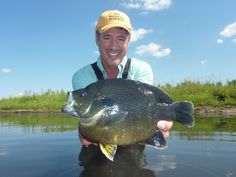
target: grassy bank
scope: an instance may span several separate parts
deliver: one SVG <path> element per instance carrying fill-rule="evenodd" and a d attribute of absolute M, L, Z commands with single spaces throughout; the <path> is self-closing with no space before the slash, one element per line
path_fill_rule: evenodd
<path fill-rule="evenodd" d="M 195 106 L 206 106 L 223 107 L 221 106 L 227 107 L 236 106 L 236 80 L 232 80 L 223 85 L 221 82 L 211 83 L 202 83 L 198 82 L 186 81 L 175 86 L 171 86 L 170 84 L 167 84 L 163 86 L 158 86 L 160 87 L 168 93 L 173 99 L 177 101 L 180 100 L 188 100 L 193 102 Z"/>
<path fill-rule="evenodd" d="M 163 85 L 157 85 L 165 91 L 176 101 L 181 101 L 185 100 L 192 101 L 196 107 L 201 106 L 226 107 L 236 107 L 236 80 L 226 82 L 228 83 L 224 84 L 220 82 L 212 83 L 204 83 L 188 81 L 185 81 L 174 86 L 169 84 Z M 23 96 L 19 97 L 14 97 L 10 98 L 0 99 L 0 111 L 17 110 L 41 110 L 43 111 L 60 110 L 62 106 L 66 103 L 67 100 L 65 91 L 53 91 L 49 90 L 41 94 L 27 93 Z"/>
<path fill-rule="evenodd" d="M 51 110 L 59 110 L 66 102 L 67 101 L 66 94 L 64 91 L 53 91 L 49 90 L 41 94 L 32 94 L 26 93 L 25 95 L 18 97 L 14 97 L 3 99 L 0 100 L 0 111 L 9 110 L 40 110 L 44 111 Z"/>

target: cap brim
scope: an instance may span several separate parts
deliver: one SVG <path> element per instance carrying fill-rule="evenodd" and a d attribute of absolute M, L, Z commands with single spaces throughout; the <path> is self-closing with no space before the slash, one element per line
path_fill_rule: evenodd
<path fill-rule="evenodd" d="M 120 24 L 110 24 L 108 25 L 107 25 L 101 28 L 97 28 L 97 31 L 98 29 L 99 33 L 103 33 L 110 29 L 114 27 L 119 27 L 124 29 L 128 32 L 131 33 L 132 30 L 130 30 L 132 29 L 124 25 Z"/>

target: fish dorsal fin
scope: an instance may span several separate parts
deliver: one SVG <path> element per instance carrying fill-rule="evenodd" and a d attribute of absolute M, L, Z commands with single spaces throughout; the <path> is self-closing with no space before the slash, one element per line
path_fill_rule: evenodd
<path fill-rule="evenodd" d="M 117 145 L 105 144 L 100 143 L 99 146 L 102 152 L 109 160 L 113 161 L 114 159 L 115 154 L 117 149 Z"/>

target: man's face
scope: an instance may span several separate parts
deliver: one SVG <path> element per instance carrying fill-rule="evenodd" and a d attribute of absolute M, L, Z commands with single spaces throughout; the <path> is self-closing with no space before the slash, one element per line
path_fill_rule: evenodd
<path fill-rule="evenodd" d="M 107 32 L 101 33 L 96 35 L 96 42 L 99 48 L 100 54 L 102 59 L 103 65 L 105 65 L 109 67 L 114 67 L 118 66 L 121 62 L 127 51 L 129 42 L 130 40 L 130 34 L 125 30 L 121 28 L 112 28 L 106 31 Z"/>

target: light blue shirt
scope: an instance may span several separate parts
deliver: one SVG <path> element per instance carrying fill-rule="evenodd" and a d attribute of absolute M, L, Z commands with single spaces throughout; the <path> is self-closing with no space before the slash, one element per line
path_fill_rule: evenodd
<path fill-rule="evenodd" d="M 146 62 L 132 57 L 127 79 L 129 79 L 138 81 L 146 83 L 152 85 L 153 83 L 153 74 L 151 66 Z M 84 88 L 88 85 L 97 81 L 97 77 L 91 65 L 90 64 L 81 68 L 76 72 L 75 73 L 72 78 L 72 84 L 73 90 L 78 90 L 76 89 Z M 117 78 L 122 78 L 122 73 L 124 69 L 125 65 L 127 61 L 127 57 L 125 56 L 122 61 L 118 66 L 119 72 Z M 102 64 L 101 59 L 102 58 L 98 57 L 97 62 L 97 64 L 99 68 L 102 72 L 105 80 L 106 78 L 107 80 L 107 76 Z"/>

